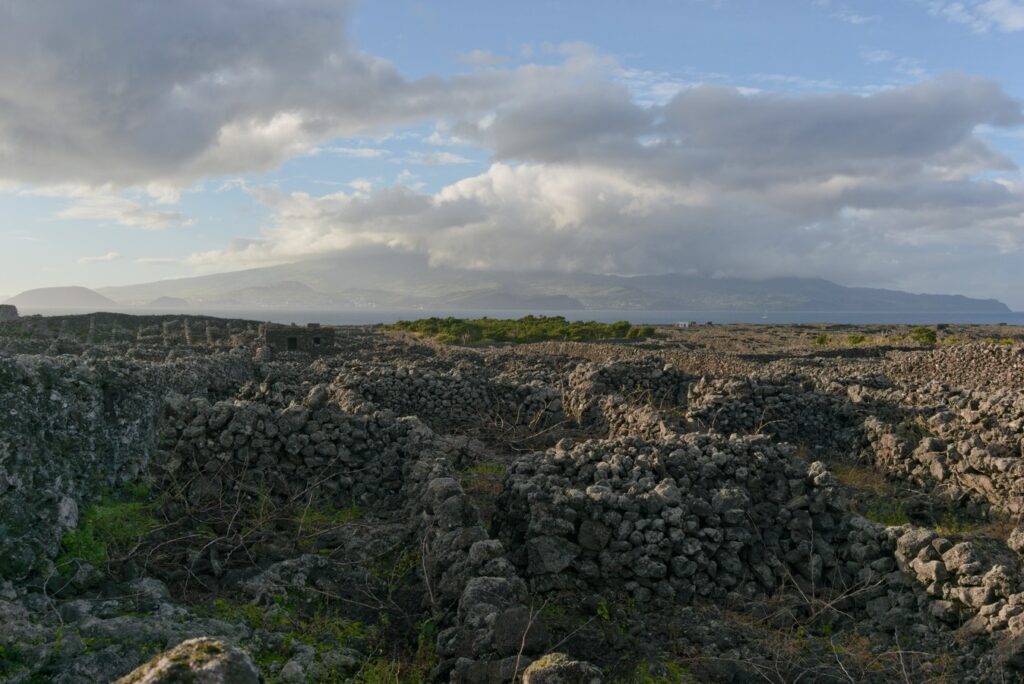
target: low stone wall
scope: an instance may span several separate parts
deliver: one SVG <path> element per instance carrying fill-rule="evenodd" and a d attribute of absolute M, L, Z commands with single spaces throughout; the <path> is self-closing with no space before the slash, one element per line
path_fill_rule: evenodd
<path fill-rule="evenodd" d="M 805 447 L 814 452 L 828 452 L 831 457 L 849 454 L 860 443 L 859 424 L 862 419 L 853 409 L 848 401 L 817 390 L 812 379 L 799 376 L 753 377 L 737 380 L 703 378 L 689 388 L 687 417 L 697 428 L 728 434 L 764 433 L 784 442 Z"/>
<path fill-rule="evenodd" d="M 867 562 L 885 556 L 884 541 L 874 527 L 854 525 L 841 497 L 831 486 L 831 477 L 819 463 L 808 469 L 792 457 L 793 447 L 773 444 L 763 437 L 726 438 L 692 434 L 654 442 L 630 438 L 573 443 L 566 439 L 554 450 L 519 459 L 510 472 L 496 518 L 496 529 L 520 569 L 535 589 L 624 587 L 642 601 L 654 596 L 686 602 L 696 596 L 715 598 L 731 593 L 747 596 L 769 594 L 784 582 L 852 583 Z"/>
<path fill-rule="evenodd" d="M 378 366 L 354 365 L 340 372 L 332 384 L 332 391 L 342 405 L 351 410 L 389 409 L 399 415 L 415 415 L 436 429 L 446 429 L 458 426 L 504 424 L 516 426 L 530 426 L 540 429 L 565 420 L 561 396 L 557 390 L 540 384 L 517 384 L 497 382 L 480 368 L 436 370 L 428 366 L 387 364 Z"/>
<path fill-rule="evenodd" d="M 189 400 L 182 396 L 172 397 L 167 403 L 159 445 L 153 465 L 163 480 L 162 487 L 175 486 L 187 488 L 188 497 L 196 502 L 238 496 L 268 496 L 277 502 L 302 501 L 311 496 L 343 506 L 392 507 L 403 486 L 402 468 L 407 460 L 417 458 L 419 421 L 397 421 L 391 412 L 348 413 L 329 400 L 326 386 L 316 385 L 302 401 L 280 408 L 256 401 L 235 399 L 211 403 L 203 399 Z"/>

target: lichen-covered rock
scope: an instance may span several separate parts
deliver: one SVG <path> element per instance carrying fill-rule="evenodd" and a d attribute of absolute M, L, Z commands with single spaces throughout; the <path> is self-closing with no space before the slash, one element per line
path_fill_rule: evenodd
<path fill-rule="evenodd" d="M 587 662 L 575 660 L 563 653 L 551 653 L 533 662 L 523 673 L 523 684 L 603 684 L 604 680 L 603 674 L 599 668 Z"/>
<path fill-rule="evenodd" d="M 186 641 L 154 658 L 127 675 L 117 680 L 116 684 L 261 684 L 263 679 L 250 657 L 245 652 L 219 640 L 207 638 L 197 638 Z"/>

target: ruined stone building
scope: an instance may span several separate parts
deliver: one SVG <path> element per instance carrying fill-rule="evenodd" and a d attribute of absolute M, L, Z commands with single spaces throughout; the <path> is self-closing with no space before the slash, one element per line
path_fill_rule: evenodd
<path fill-rule="evenodd" d="M 264 341 L 274 352 L 303 352 L 315 354 L 323 354 L 330 353 L 334 346 L 334 330 L 330 328 L 323 328 L 319 324 L 311 323 L 304 327 L 295 325 L 287 326 L 267 323 L 264 329 Z"/>

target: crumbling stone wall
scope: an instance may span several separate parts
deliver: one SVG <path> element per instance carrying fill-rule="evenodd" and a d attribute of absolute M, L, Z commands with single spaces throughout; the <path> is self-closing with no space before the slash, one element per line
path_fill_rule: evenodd
<path fill-rule="evenodd" d="M 689 388 L 687 418 L 700 428 L 726 434 L 764 433 L 784 442 L 805 447 L 816 453 L 827 452 L 832 456 L 850 454 L 861 441 L 859 425 L 862 419 L 844 398 L 818 391 L 813 380 L 799 376 L 763 377 L 752 376 L 744 379 L 702 379 Z"/>
<path fill-rule="evenodd" d="M 76 357 L 0 356 L 0 580 L 22 578 L 45 557 L 56 555 L 63 532 L 77 525 L 80 506 L 103 490 L 136 477 L 145 467 L 157 441 L 158 419 L 164 395 L 179 389 L 216 395 L 252 376 L 251 365 L 243 355 L 225 354 L 167 364 L 138 364 L 122 360 L 94 362 Z"/>
<path fill-rule="evenodd" d="M 494 381 L 483 368 L 448 368 L 442 370 L 416 364 L 406 365 L 353 365 L 339 372 L 332 386 L 332 391 L 342 405 L 348 409 L 361 411 L 386 408 L 400 415 L 415 415 L 435 429 L 444 430 L 454 427 L 485 426 L 500 423 L 519 426 L 528 425 L 540 429 L 565 420 L 561 396 L 557 390 L 541 384 L 515 384 Z"/>
<path fill-rule="evenodd" d="M 566 440 L 553 450 L 521 459 L 511 469 L 495 523 L 500 537 L 512 552 L 512 558 L 535 589 L 549 589 L 567 585 L 597 588 L 624 586 L 643 601 L 654 596 L 686 602 L 697 596 L 720 597 L 733 591 L 750 597 L 774 591 L 782 583 L 800 577 L 810 583 L 853 582 L 866 561 L 882 556 L 884 546 L 873 529 L 852 524 L 841 497 L 830 486 L 830 475 L 818 464 L 808 470 L 792 458 L 793 449 L 762 437 L 724 438 L 693 434 L 652 442 L 632 438 L 574 443 Z"/>
<path fill-rule="evenodd" d="M 652 406 L 660 409 L 686 407 L 689 386 L 695 378 L 668 365 L 651 360 L 638 361 L 614 361 L 599 365 L 588 362 L 581 363 L 569 374 L 568 383 L 563 400 L 570 414 L 582 425 L 601 431 L 607 427 L 606 418 L 602 409 L 602 400 L 609 395 L 620 395 L 632 404 Z"/>

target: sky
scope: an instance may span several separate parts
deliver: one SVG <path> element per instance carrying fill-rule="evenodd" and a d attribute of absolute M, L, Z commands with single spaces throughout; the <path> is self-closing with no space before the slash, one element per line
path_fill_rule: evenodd
<path fill-rule="evenodd" d="M 997 298 L 1024 311 L 1024 0 L 660 0 L 626 1 L 332 0 L 4 0 L 0 5 L 0 296 L 49 285 L 103 287 L 291 262 L 373 244 L 426 254 L 435 265 L 502 270 L 556 270 L 627 274 L 676 272 L 738 277 L 817 276 L 845 284 Z"/>

